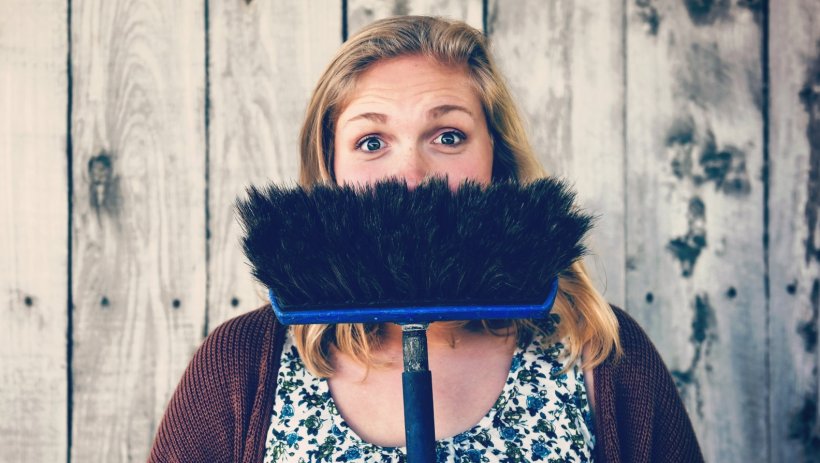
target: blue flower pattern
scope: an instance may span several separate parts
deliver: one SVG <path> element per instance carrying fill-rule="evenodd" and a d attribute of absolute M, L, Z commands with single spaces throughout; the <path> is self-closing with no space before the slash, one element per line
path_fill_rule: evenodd
<path fill-rule="evenodd" d="M 503 390 L 492 409 L 472 428 L 457 435 L 436 442 L 436 459 L 438 463 L 541 462 L 590 462 L 595 442 L 592 415 L 588 401 L 581 368 L 577 363 L 561 374 L 568 359 L 565 341 L 548 344 L 541 338 L 536 337 L 527 344 L 518 346 Z M 331 397 L 326 380 L 314 377 L 305 368 L 289 335 L 283 350 L 277 381 L 277 395 L 266 440 L 265 463 L 355 462 L 405 463 L 405 447 L 381 447 L 362 441 L 340 416 Z"/>

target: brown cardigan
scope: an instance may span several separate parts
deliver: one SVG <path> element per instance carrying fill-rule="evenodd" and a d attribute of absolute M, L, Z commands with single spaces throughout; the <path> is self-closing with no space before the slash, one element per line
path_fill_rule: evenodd
<path fill-rule="evenodd" d="M 168 405 L 154 440 L 149 462 L 228 462 L 261 463 L 264 458 L 266 436 L 271 417 L 280 357 L 284 339 L 284 328 L 277 322 L 271 307 L 267 305 L 225 322 L 207 337 L 192 359 Z M 631 317 L 619 308 L 613 307 L 620 324 L 620 336 L 625 355 L 616 365 L 608 361 L 593 369 L 595 403 L 594 412 L 596 441 L 594 456 L 596 461 L 640 463 L 645 462 L 702 462 L 703 458 L 691 424 L 668 370 L 645 333 Z"/>

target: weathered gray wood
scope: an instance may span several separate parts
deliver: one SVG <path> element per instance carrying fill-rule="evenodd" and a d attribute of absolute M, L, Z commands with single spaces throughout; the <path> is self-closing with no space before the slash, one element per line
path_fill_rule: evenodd
<path fill-rule="evenodd" d="M 677 381 L 707 461 L 762 461 L 768 453 L 767 404 L 767 348 L 763 200 L 763 136 L 760 2 L 636 1 L 628 3 L 627 16 L 627 211 L 627 307 L 649 333 Z"/>
<path fill-rule="evenodd" d="M 266 295 L 252 278 L 239 242 L 241 231 L 234 214 L 234 200 L 245 191 L 247 184 L 260 184 L 270 181 L 295 183 L 298 177 L 299 155 L 298 137 L 308 99 L 319 77 L 342 42 L 341 4 L 337 0 L 232 2 L 210 1 L 210 78 L 211 98 L 209 158 L 209 248 L 208 326 L 210 331 L 227 319 L 266 303 Z"/>
<path fill-rule="evenodd" d="M 145 461 L 155 431 L 171 393 L 201 339 L 205 314 L 205 47 L 204 14 L 202 2 L 138 1 L 89 1 L 72 3 L 73 138 L 73 214 L 74 377 L 72 462 Z"/>
<path fill-rule="evenodd" d="M 624 254 L 623 117 L 624 95 L 623 66 L 623 7 L 619 2 L 575 1 L 527 1 L 505 2 L 493 0 L 489 2 L 487 25 L 493 51 L 527 120 L 531 142 L 541 162 L 550 174 L 565 176 L 575 184 L 583 207 L 601 216 L 588 242 L 593 254 L 584 261 L 596 286 L 610 302 L 620 305 L 624 302 Z"/>
<path fill-rule="evenodd" d="M 0 462 L 37 462 L 65 460 L 67 452 L 67 363 L 66 340 L 68 291 L 67 140 L 66 112 L 68 89 L 66 58 L 68 50 L 66 5 L 62 0 L 0 2 L 0 139 L 0 332 Z"/>
<path fill-rule="evenodd" d="M 771 389 L 770 394 L 771 462 L 820 462 L 820 412 L 817 407 L 820 394 L 818 340 L 820 301 L 820 27 L 820 3 L 812 0 L 770 2 L 769 67 L 770 71 L 769 210 L 770 339 Z"/>
<path fill-rule="evenodd" d="M 398 15 L 426 15 L 441 16 L 466 22 L 479 30 L 483 29 L 483 2 L 479 0 L 398 0 L 383 1 L 379 0 L 348 0 L 348 30 L 350 37 L 364 26 L 376 20 Z"/>

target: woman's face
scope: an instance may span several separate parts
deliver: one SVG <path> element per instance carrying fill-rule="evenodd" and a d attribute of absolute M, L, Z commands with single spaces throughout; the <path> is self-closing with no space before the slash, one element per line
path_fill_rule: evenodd
<path fill-rule="evenodd" d="M 488 131 L 482 106 L 464 69 L 444 66 L 428 58 L 420 56 L 406 56 L 378 62 L 359 76 L 353 91 L 336 124 L 333 166 L 337 184 L 364 184 L 387 177 L 395 176 L 405 179 L 410 188 L 414 188 L 427 176 L 448 176 L 450 189 L 455 190 L 464 179 L 471 179 L 486 185 L 491 182 L 493 155 L 492 143 Z"/>

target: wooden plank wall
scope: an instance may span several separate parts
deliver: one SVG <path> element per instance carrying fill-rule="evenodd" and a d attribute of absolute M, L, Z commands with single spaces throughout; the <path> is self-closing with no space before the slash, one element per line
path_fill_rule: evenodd
<path fill-rule="evenodd" d="M 769 289 L 770 389 L 771 461 L 805 461 L 820 462 L 820 413 L 817 406 L 820 393 L 818 334 L 818 320 L 820 313 L 820 28 L 820 2 L 802 0 L 793 2 L 772 2 L 769 18 L 768 58 L 770 75 L 769 179 Z"/>
<path fill-rule="evenodd" d="M 541 162 L 550 174 L 562 176 L 574 183 L 579 193 L 579 200 L 592 212 L 599 216 L 597 231 L 588 243 L 594 254 L 584 261 L 594 282 L 609 301 L 622 307 L 625 296 L 624 261 L 624 149 L 623 145 L 624 57 L 622 34 L 623 6 L 616 2 L 558 0 L 545 3 L 538 0 L 509 2 L 492 0 L 488 4 L 486 27 L 496 58 L 527 121 L 531 141 Z"/>
<path fill-rule="evenodd" d="M 0 462 L 41 462 L 66 460 L 69 438 L 68 420 L 67 317 L 69 294 L 69 227 L 67 145 L 68 76 L 66 58 L 68 51 L 68 28 L 65 3 L 58 0 L 0 2 L 0 162 L 0 319 Z"/>
<path fill-rule="evenodd" d="M 227 319 L 262 305 L 264 296 L 251 279 L 239 248 L 233 202 L 248 183 L 295 182 L 298 170 L 297 135 L 306 102 L 318 76 L 344 38 L 373 20 L 397 14 L 437 14 L 461 19 L 485 31 L 524 115 L 540 160 L 551 173 L 573 180 L 585 207 L 601 215 L 586 263 L 605 298 L 627 309 L 645 327 L 673 373 L 708 461 L 820 462 L 818 313 L 820 309 L 820 38 L 818 2 L 625 0 L 621 2 L 460 0 L 240 0 L 196 2 L 36 0 L 3 2 L 0 7 L 0 285 L 3 296 L 0 319 L 0 461 L 144 461 L 163 409 L 191 355 L 206 334 Z"/>
<path fill-rule="evenodd" d="M 627 307 L 656 340 L 677 383 L 699 435 L 704 452 L 715 461 L 753 461 L 768 453 L 767 428 L 767 396 L 758 392 L 767 384 L 767 313 L 765 287 L 763 156 L 764 145 L 761 49 L 762 43 L 761 16 L 756 7 L 706 2 L 657 1 L 649 5 L 630 4 L 627 9 L 626 150 L 626 265 Z"/>
<path fill-rule="evenodd" d="M 208 308 L 208 331 L 233 316 L 264 303 L 266 295 L 260 292 L 252 278 L 239 245 L 240 230 L 234 215 L 234 200 L 251 183 L 295 181 L 298 176 L 298 134 L 308 98 L 322 71 L 342 42 L 341 6 L 337 0 L 305 1 L 298 0 L 280 1 L 210 1 L 208 42 L 210 46 L 209 77 L 210 87 L 208 163 Z"/>
<path fill-rule="evenodd" d="M 71 461 L 120 461 L 142 460 L 171 392 L 195 345 L 201 340 L 205 315 L 205 74 L 204 11 L 201 3 L 138 0 L 117 2 L 101 1 L 73 2 L 71 6 L 72 137 L 73 141 L 72 253 L 73 313 L 72 432 Z"/>

